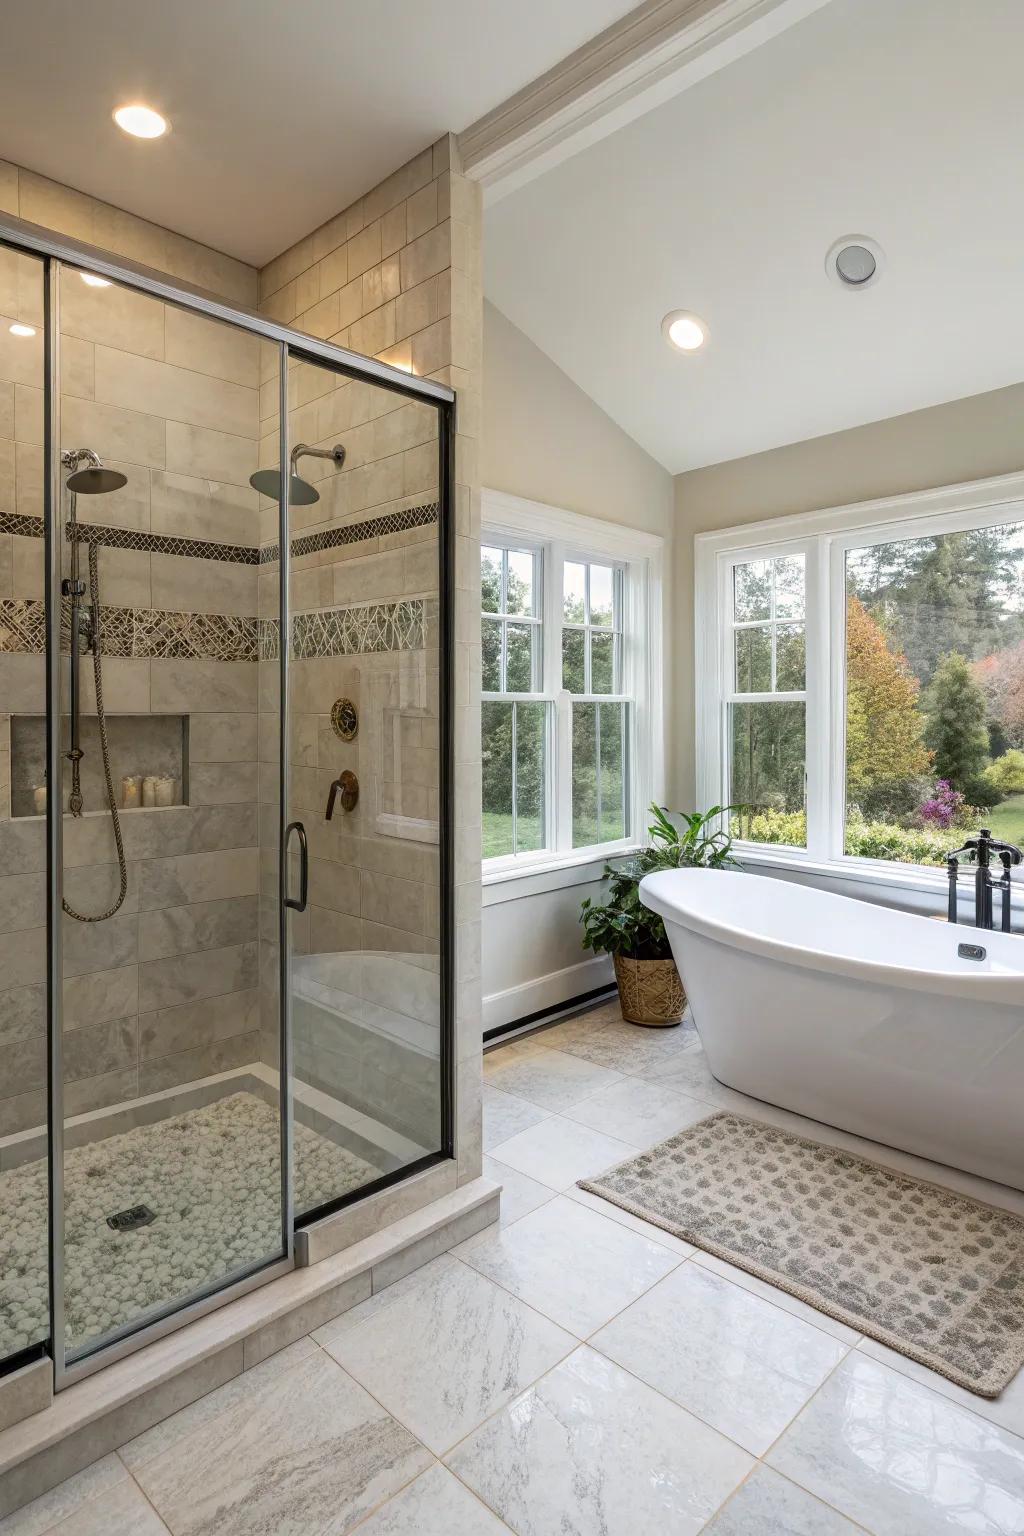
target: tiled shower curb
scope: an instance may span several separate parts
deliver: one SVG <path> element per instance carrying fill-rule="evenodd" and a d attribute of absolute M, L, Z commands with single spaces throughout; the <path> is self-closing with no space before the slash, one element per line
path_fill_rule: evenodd
<path fill-rule="evenodd" d="M 429 1169 L 399 1188 L 430 1203 L 339 1252 L 274 1280 L 64 1390 L 45 1407 L 0 1432 L 0 1519 L 155 1424 L 496 1221 L 501 1187 L 482 1177 L 440 1194 L 455 1177 L 455 1162 Z M 40 1390 L 40 1367 L 30 1366 L 8 1379 L 18 1390 Z M 0 1377 L 0 1413 L 6 1382 Z"/>

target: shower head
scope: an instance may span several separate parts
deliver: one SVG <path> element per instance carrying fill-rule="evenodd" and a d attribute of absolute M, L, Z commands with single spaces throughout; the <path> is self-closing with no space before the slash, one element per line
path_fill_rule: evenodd
<path fill-rule="evenodd" d="M 316 488 L 296 473 L 297 460 L 303 455 L 332 460 L 339 470 L 345 461 L 346 451 L 343 445 L 335 444 L 331 449 L 317 449 L 300 442 L 293 448 L 290 455 L 289 504 L 295 506 L 312 505 L 320 499 Z M 262 469 L 250 476 L 250 483 L 254 489 L 274 500 L 280 500 L 280 472 L 276 469 Z"/>
<path fill-rule="evenodd" d="M 62 465 L 71 471 L 66 482 L 68 489 L 75 494 L 105 494 L 121 488 L 127 484 L 127 476 L 120 472 L 103 466 L 97 454 L 89 449 L 66 450 L 61 457 Z M 83 462 L 86 467 L 78 468 Z"/>
<path fill-rule="evenodd" d="M 250 478 L 250 485 L 262 494 L 274 500 L 280 500 L 280 472 L 274 468 L 256 471 Z M 289 479 L 289 504 L 295 506 L 315 504 L 319 499 L 319 493 L 313 486 L 296 474 L 292 473 Z"/>
<path fill-rule="evenodd" d="M 67 485 L 68 489 L 77 494 L 105 494 L 121 488 L 127 484 L 127 476 L 120 472 L 103 466 L 95 467 L 90 466 L 74 473 L 68 478 Z"/>

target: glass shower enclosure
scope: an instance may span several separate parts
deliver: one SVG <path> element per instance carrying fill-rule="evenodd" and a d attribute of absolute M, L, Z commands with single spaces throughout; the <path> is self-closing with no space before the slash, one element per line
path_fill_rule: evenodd
<path fill-rule="evenodd" d="M 295 1228 L 452 1155 L 451 644 L 453 392 L 314 339 L 63 237 L 0 215 L 0 1141 L 0 1371 L 50 1352 L 58 1386 L 292 1265 Z"/>

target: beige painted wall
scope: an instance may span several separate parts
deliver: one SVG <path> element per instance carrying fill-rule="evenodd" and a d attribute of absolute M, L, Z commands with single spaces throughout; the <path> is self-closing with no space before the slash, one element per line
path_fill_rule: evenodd
<path fill-rule="evenodd" d="M 673 517 L 672 477 L 588 397 L 556 364 L 494 306 L 484 302 L 482 480 L 483 486 L 670 537 Z"/>
<path fill-rule="evenodd" d="M 675 619 L 673 645 L 677 681 L 675 722 L 669 741 L 670 787 L 678 804 L 692 804 L 695 784 L 693 644 L 693 537 L 697 533 L 864 500 L 907 493 L 1017 471 L 1024 467 L 1024 388 L 1021 384 L 682 474 L 675 478 Z"/>
<path fill-rule="evenodd" d="M 667 739 L 671 739 L 673 644 L 672 556 L 673 478 L 601 410 L 554 362 L 490 303 L 484 303 L 482 483 L 486 487 L 664 536 L 666 543 L 664 561 L 664 686 Z M 610 962 L 587 957 L 580 945 L 579 906 L 584 894 L 597 895 L 599 866 L 580 867 L 575 880 L 543 894 L 508 900 L 509 886 L 493 893 L 507 899 L 484 907 L 482 943 L 485 1026 L 491 1028 L 558 1004 L 610 980 Z"/>

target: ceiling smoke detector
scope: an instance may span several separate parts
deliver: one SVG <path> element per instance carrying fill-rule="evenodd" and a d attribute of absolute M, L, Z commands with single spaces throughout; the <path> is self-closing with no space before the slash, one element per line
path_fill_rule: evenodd
<path fill-rule="evenodd" d="M 848 290 L 861 290 L 873 285 L 878 280 L 884 263 L 884 254 L 877 241 L 862 235 L 852 234 L 843 237 L 835 242 L 828 251 L 825 263 L 827 273 L 838 285 Z"/>

